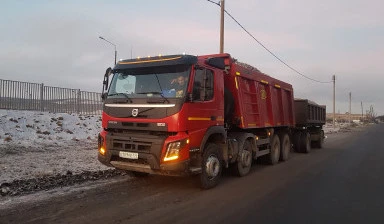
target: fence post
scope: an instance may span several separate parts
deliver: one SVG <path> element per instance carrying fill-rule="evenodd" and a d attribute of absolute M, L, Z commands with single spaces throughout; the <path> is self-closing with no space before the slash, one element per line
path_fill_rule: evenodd
<path fill-rule="evenodd" d="M 76 107 L 77 105 L 77 114 L 80 114 L 81 108 L 80 109 L 81 105 L 81 91 L 82 90 L 78 89 L 77 94 L 77 102 Z"/>
<path fill-rule="evenodd" d="M 3 103 L 5 99 L 5 96 L 4 99 L 2 99 L 3 95 L 2 97 L 3 93 L 5 84 L 5 81 L 0 79 L 0 109 L 2 109 L 6 107 L 2 105 L 4 104 Z"/>
<path fill-rule="evenodd" d="M 40 111 L 44 111 L 44 106 L 45 108 L 44 101 L 44 85 L 45 84 L 41 83 L 40 88 Z"/>

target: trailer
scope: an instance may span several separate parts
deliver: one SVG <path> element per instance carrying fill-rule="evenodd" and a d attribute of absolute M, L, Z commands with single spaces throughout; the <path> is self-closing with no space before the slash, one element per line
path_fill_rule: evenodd
<path fill-rule="evenodd" d="M 199 175 L 202 188 L 206 189 L 214 187 L 219 183 L 222 170 L 226 168 L 232 169 L 237 176 L 244 176 L 249 173 L 253 161 L 262 157 L 272 165 L 289 159 L 292 147 L 301 152 L 309 152 L 312 142 L 322 142 L 323 136 L 321 120 L 325 118 L 325 107 L 319 106 L 309 101 L 294 101 L 294 97 L 292 85 L 274 78 L 247 64 L 239 62 L 228 54 L 213 54 L 200 56 L 184 55 L 174 55 L 142 58 L 121 61 L 113 68 L 108 68 L 104 76 L 102 97 L 104 102 L 102 118 L 102 128 L 98 140 L 98 159 L 103 164 L 127 171 L 136 176 L 145 176 L 149 174 L 172 175 Z"/>
<path fill-rule="evenodd" d="M 326 105 L 319 105 L 316 103 L 307 99 L 295 99 L 294 102 L 295 108 L 296 126 L 294 136 L 294 147 L 297 152 L 302 152 L 306 153 L 310 152 L 311 148 L 322 148 L 325 136 L 322 128 L 326 121 Z"/>

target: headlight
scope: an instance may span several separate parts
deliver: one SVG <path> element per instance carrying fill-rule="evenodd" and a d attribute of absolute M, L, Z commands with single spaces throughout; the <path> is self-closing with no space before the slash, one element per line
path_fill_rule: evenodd
<path fill-rule="evenodd" d="M 184 139 L 184 140 L 173 142 L 172 142 L 168 144 L 166 154 L 163 160 L 164 161 L 168 161 L 175 160 L 179 158 L 179 154 L 180 150 L 186 146 L 189 142 L 189 139 Z"/>
<path fill-rule="evenodd" d="M 106 151 L 104 147 L 103 148 L 104 140 L 104 139 L 99 133 L 98 138 L 98 146 L 99 152 L 101 155 L 105 155 Z"/>
<path fill-rule="evenodd" d="M 102 146 L 100 149 L 99 147 L 99 152 L 101 155 L 105 155 L 106 151 Z"/>

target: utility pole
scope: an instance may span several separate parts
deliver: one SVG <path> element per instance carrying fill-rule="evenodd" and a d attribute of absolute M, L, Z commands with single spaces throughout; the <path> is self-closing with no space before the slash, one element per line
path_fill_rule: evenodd
<path fill-rule="evenodd" d="M 224 51 L 224 19 L 225 5 L 224 0 L 220 0 L 221 11 L 221 15 L 220 30 L 220 53 L 223 53 Z"/>
<path fill-rule="evenodd" d="M 335 128 L 335 76 L 334 74 L 332 78 L 333 82 L 333 128 Z"/>
<path fill-rule="evenodd" d="M 349 92 L 349 126 L 351 123 L 351 92 Z"/>
<path fill-rule="evenodd" d="M 364 120 L 363 109 L 363 104 L 361 100 L 361 116 L 362 122 Z"/>
<path fill-rule="evenodd" d="M 115 48 L 115 52 L 114 63 L 116 66 L 116 60 L 117 56 L 116 45 Z"/>

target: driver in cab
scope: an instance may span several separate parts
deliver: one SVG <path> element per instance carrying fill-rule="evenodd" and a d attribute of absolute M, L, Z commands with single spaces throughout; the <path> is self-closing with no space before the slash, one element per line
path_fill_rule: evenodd
<path fill-rule="evenodd" d="M 179 75 L 175 80 L 174 78 L 171 82 L 171 88 L 175 90 L 176 93 L 176 97 L 182 97 L 183 95 L 183 93 L 186 87 L 187 79 L 183 76 Z"/>

